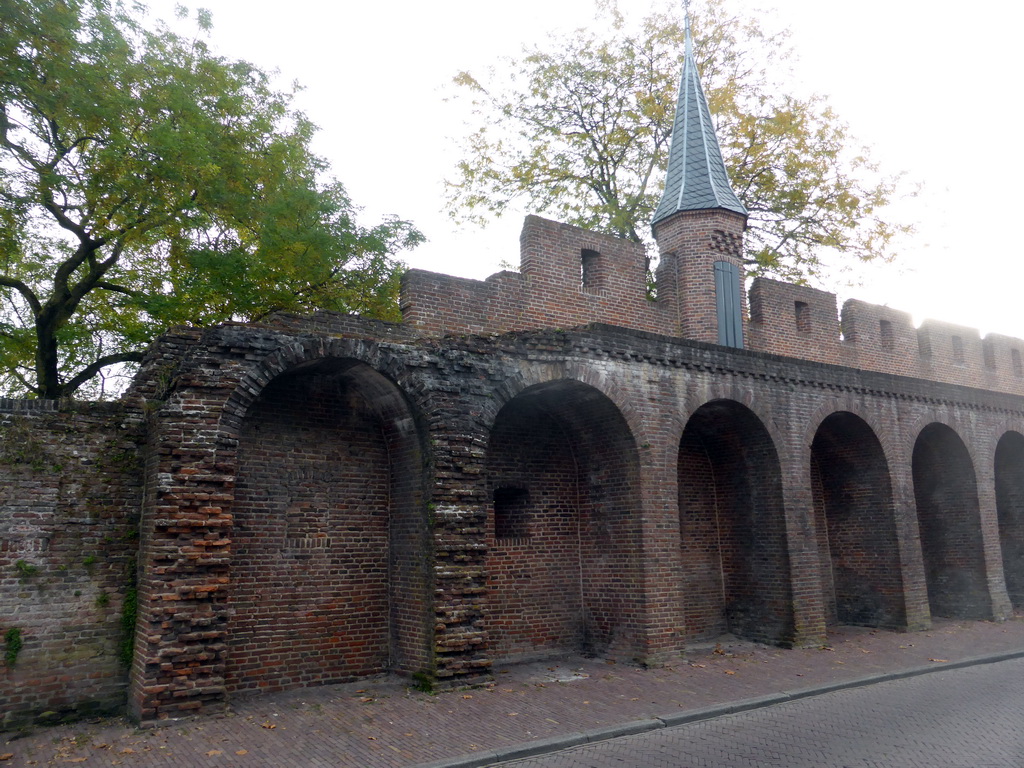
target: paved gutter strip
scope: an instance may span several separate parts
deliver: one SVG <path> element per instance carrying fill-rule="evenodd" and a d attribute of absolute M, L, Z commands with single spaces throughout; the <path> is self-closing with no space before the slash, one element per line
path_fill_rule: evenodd
<path fill-rule="evenodd" d="M 413 768 L 478 768 L 499 763 L 500 759 L 496 750 L 487 750 L 455 758 L 417 765 Z M 559 747 L 553 746 L 547 751 L 554 752 L 569 747 Z"/>
<path fill-rule="evenodd" d="M 560 735 L 507 747 L 489 750 L 431 763 L 417 765 L 412 768 L 482 768 L 529 757 L 561 751 L 577 746 L 712 719 L 839 691 L 852 689 L 889 681 L 914 677 L 941 671 L 1024 658 L 1024 649 L 975 657 L 865 676 L 830 684 L 814 686 L 691 710 L 672 713 L 650 719 L 637 720 L 583 732 Z"/>
<path fill-rule="evenodd" d="M 511 746 L 496 749 L 500 760 L 505 761 L 535 756 L 590 743 L 598 740 L 590 738 L 588 733 L 574 733 L 556 736 Z"/>

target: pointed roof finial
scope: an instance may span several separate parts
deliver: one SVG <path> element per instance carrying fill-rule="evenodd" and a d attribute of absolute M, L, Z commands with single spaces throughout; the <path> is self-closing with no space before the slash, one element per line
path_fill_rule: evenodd
<path fill-rule="evenodd" d="M 693 52 L 689 12 L 690 0 L 683 0 L 685 23 L 685 42 L 684 61 L 670 148 L 665 190 L 652 220 L 652 226 L 677 211 L 723 209 L 746 215 L 747 210 L 731 188 L 705 95 L 702 88 Z"/>

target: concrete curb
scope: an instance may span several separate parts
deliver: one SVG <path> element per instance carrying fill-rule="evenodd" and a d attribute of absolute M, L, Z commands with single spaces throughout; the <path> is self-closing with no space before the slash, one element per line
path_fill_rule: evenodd
<path fill-rule="evenodd" d="M 875 674 L 838 682 L 776 693 L 687 711 L 675 712 L 649 719 L 632 721 L 582 732 L 574 732 L 424 764 L 418 764 L 412 768 L 482 768 L 524 758 L 547 754 L 582 745 L 707 720 L 843 690 L 848 690 L 884 682 L 915 677 L 936 672 L 1024 658 L 1024 649 L 934 664 Z"/>

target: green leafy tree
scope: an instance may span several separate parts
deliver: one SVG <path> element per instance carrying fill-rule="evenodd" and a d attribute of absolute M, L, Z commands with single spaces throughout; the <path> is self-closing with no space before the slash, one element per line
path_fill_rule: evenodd
<path fill-rule="evenodd" d="M 325 162 L 310 151 L 313 124 L 291 107 L 291 94 L 274 90 L 267 74 L 247 63 L 219 57 L 203 42 L 211 21 L 200 11 L 195 40 L 176 34 L 162 23 L 149 30 L 139 22 L 144 9 L 111 0 L 0 0 L 0 390 L 57 399 L 82 389 L 95 396 L 108 372 L 140 359 L 147 343 L 170 324 L 255 320 L 275 311 L 352 310 L 389 319 L 397 318 L 398 249 L 417 244 L 422 237 L 409 223 L 392 218 L 368 229 L 355 222 L 356 209 L 339 183 L 327 177 Z"/>
<path fill-rule="evenodd" d="M 460 93 L 471 94 L 476 127 L 467 139 L 455 179 L 448 181 L 450 211 L 455 218 L 482 223 L 517 202 L 566 222 L 641 242 L 650 241 L 649 224 L 663 187 L 684 45 L 684 24 L 676 11 L 653 13 L 632 30 L 611 0 L 597 3 L 605 35 L 586 30 L 552 38 L 481 80 L 464 71 L 454 78 Z M 823 254 L 829 250 L 857 259 L 891 258 L 893 237 L 910 229 L 887 220 L 885 208 L 897 190 L 899 177 L 884 177 L 863 151 L 853 151 L 848 130 L 820 96 L 801 98 L 788 94 L 778 78 L 789 69 L 788 32 L 768 33 L 757 20 L 730 14 L 725 3 L 708 3 L 692 17 L 695 53 L 733 187 L 750 212 L 746 242 L 748 271 L 798 281 L 821 276 Z"/>

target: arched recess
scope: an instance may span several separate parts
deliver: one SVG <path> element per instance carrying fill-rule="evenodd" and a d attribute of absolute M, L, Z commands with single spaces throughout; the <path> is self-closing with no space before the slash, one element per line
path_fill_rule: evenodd
<path fill-rule="evenodd" d="M 1013 607 L 1018 610 L 1024 609 L 1024 436 L 1014 430 L 1004 434 L 998 442 L 995 455 L 995 478 L 996 498 L 1002 559 L 1006 586 Z"/>
<path fill-rule="evenodd" d="M 933 422 L 922 429 L 915 443 L 912 460 L 913 482 L 930 610 L 934 616 L 965 618 L 987 618 L 991 616 L 991 603 L 985 576 L 983 544 L 975 470 L 968 450 L 954 430 L 945 424 Z"/>
<path fill-rule="evenodd" d="M 488 625 L 492 656 L 499 658 L 528 658 L 568 651 L 598 654 L 634 650 L 640 606 L 640 568 L 639 463 L 636 443 L 620 411 L 610 399 L 594 387 L 572 380 L 558 380 L 528 387 L 505 404 L 498 413 L 489 438 L 487 461 L 488 481 L 492 502 L 488 526 Z"/>
<path fill-rule="evenodd" d="M 766 428 L 751 410 L 732 400 L 716 400 L 700 406 L 688 421 L 681 437 L 678 464 L 679 509 L 687 636 L 689 640 L 710 638 L 729 632 L 755 640 L 777 643 L 790 643 L 793 633 L 793 607 L 780 466 L 776 449 Z"/>
<path fill-rule="evenodd" d="M 413 672 L 430 667 L 431 559 L 424 500 L 424 453 L 414 414 L 398 386 L 365 363 L 352 359 L 327 358 L 297 365 L 272 379 L 247 410 L 240 424 L 233 532 L 226 682 L 228 691 L 273 690 L 349 680 L 386 670 Z"/>
<path fill-rule="evenodd" d="M 815 521 L 821 564 L 823 596 L 827 623 L 890 627 L 905 626 L 906 614 L 890 473 L 881 444 L 865 420 L 849 412 L 835 412 L 821 422 L 811 446 L 811 480 Z"/>

